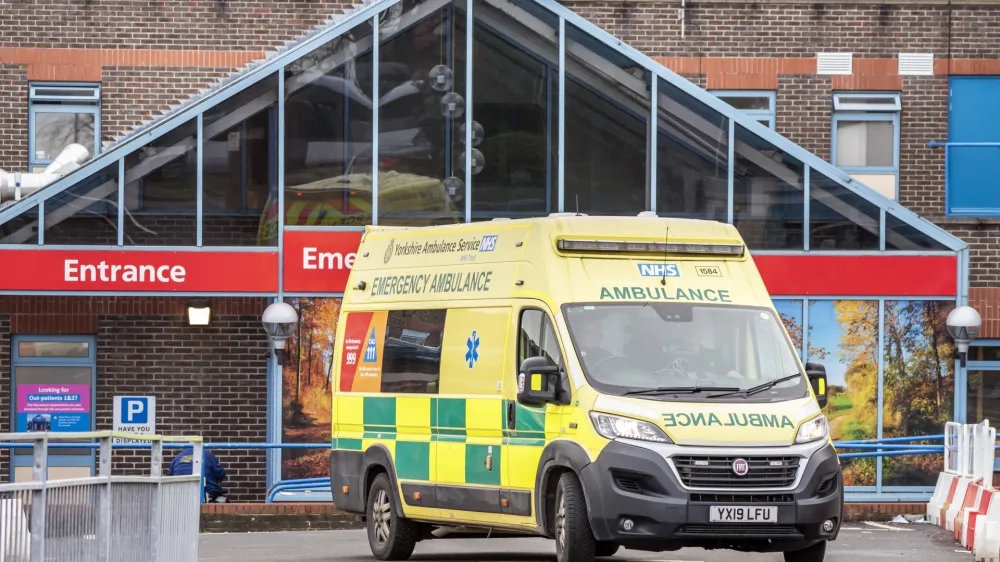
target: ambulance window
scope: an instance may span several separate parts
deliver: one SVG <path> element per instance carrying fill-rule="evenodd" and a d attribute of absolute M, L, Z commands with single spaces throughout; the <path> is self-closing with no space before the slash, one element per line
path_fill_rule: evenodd
<path fill-rule="evenodd" d="M 415 310 L 411 311 L 389 311 L 383 354 L 381 386 L 381 392 L 406 393 L 437 393 L 440 380 L 441 350 L 447 310 Z"/>
<path fill-rule="evenodd" d="M 522 312 L 520 323 L 520 333 L 518 349 L 518 365 L 529 357 L 546 357 L 552 365 L 559 365 L 562 360 L 560 349 L 553 325 L 545 313 L 536 309 L 527 309 Z"/>

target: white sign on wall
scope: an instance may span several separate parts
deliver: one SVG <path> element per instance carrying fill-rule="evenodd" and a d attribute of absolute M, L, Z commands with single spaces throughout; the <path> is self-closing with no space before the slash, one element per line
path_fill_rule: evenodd
<path fill-rule="evenodd" d="M 146 435 L 155 435 L 155 396 L 115 396 L 113 407 L 113 431 Z M 114 438 L 113 443 L 148 443 L 148 441 Z"/>

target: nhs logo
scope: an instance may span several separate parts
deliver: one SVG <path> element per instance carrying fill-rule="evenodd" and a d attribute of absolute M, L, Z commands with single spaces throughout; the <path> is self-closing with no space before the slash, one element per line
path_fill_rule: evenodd
<path fill-rule="evenodd" d="M 638 263 L 639 271 L 641 276 L 658 277 L 679 277 L 679 270 L 677 264 L 649 263 Z"/>
<path fill-rule="evenodd" d="M 479 250 L 481 252 L 490 252 L 494 250 L 497 242 L 498 236 L 496 235 L 489 236 L 484 236 L 481 242 Z"/>

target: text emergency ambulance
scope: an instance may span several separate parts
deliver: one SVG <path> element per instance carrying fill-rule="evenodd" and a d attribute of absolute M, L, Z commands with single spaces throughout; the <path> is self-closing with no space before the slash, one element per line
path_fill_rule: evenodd
<path fill-rule="evenodd" d="M 827 541 L 837 538 L 843 514 L 842 473 L 821 408 L 826 402 L 825 370 L 817 364 L 802 365 L 736 228 L 717 222 L 656 218 L 645 213 L 636 218 L 568 215 L 420 228 L 368 227 L 350 277 L 336 336 L 331 463 L 332 498 L 339 509 L 365 515 L 371 549 L 378 560 L 408 559 L 419 539 L 450 537 L 536 535 L 554 538 L 559 562 L 587 562 L 623 547 L 655 551 L 694 547 L 783 552 L 787 561 L 823 561 Z"/>

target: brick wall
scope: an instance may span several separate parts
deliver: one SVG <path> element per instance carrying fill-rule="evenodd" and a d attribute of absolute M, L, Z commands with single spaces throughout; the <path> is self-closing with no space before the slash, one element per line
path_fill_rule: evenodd
<path fill-rule="evenodd" d="M 200 91 L 226 76 L 232 68 L 148 67 L 104 66 L 102 74 L 102 138 L 108 140 L 127 133 L 138 124 L 182 101 L 191 95 Z"/>
<path fill-rule="evenodd" d="M 27 77 L 26 69 L 22 66 L 6 64 L 0 64 L 0 168 L 10 171 L 26 169 L 28 152 L 27 126 L 28 128 Z"/>
<path fill-rule="evenodd" d="M 208 442 L 265 442 L 266 436 L 267 341 L 260 327 L 259 316 L 267 304 L 264 299 L 248 298 L 213 299 L 213 325 L 206 327 L 188 327 L 184 298 L 93 297 L 0 297 L 0 398 L 0 411 L 9 412 L 10 334 L 95 334 L 97 338 L 97 401 L 95 405 L 96 429 L 111 429 L 113 396 L 123 394 L 154 395 L 157 399 L 157 432 L 164 434 L 201 434 Z M 230 476 L 227 483 L 232 501 L 262 501 L 265 490 L 266 465 L 264 451 L 214 451 Z M 145 473 L 148 469 L 148 453 L 115 452 L 115 473 Z M 6 452 L 0 451 L 0 480 L 8 477 Z M 0 432 L 7 430 L 8 416 L 0 416 Z M 177 454 L 165 451 L 166 461 Z"/>
<path fill-rule="evenodd" d="M 172 49 L 194 46 L 201 49 L 270 49 L 346 8 L 351 3 L 326 0 L 205 0 L 198 2 L 180 0 L 0 0 L 0 47 L 43 46 L 53 48 L 117 49 L 125 48 Z"/>

